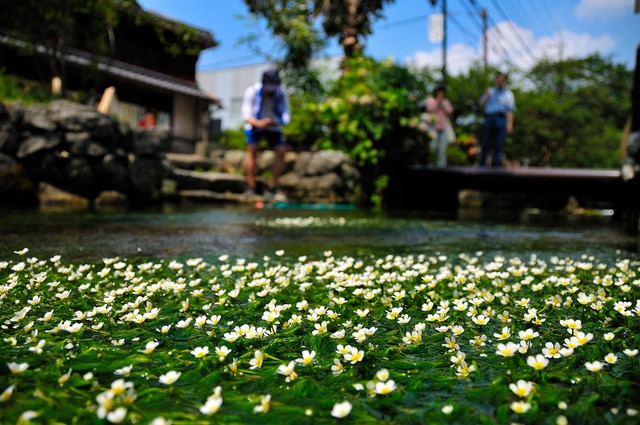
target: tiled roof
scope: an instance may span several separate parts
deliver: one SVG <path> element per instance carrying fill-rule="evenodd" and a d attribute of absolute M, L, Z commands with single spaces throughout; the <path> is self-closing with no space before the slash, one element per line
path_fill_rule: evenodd
<path fill-rule="evenodd" d="M 86 52 L 74 49 L 66 48 L 65 60 L 70 63 L 82 66 L 91 67 L 96 67 L 101 71 L 107 74 L 145 86 L 158 90 L 176 93 L 205 100 L 214 103 L 219 104 L 220 100 L 213 96 L 203 91 L 193 82 L 177 78 L 172 76 L 107 58 L 93 56 Z M 0 34 L 0 44 L 18 47 L 26 47 L 26 43 L 8 36 Z M 36 52 L 43 55 L 47 54 L 44 46 L 36 46 Z"/>

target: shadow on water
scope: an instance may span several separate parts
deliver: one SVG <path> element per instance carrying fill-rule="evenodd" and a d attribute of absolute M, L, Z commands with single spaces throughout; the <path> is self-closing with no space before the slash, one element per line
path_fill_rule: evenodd
<path fill-rule="evenodd" d="M 636 256 L 638 251 L 636 238 L 625 234 L 609 217 L 585 217 L 538 213 L 460 211 L 452 217 L 418 212 L 388 212 L 376 214 L 364 211 L 259 209 L 246 205 L 186 205 L 166 204 L 161 207 L 137 210 L 104 210 L 93 212 L 68 209 L 0 210 L 0 259 L 16 258 L 12 252 L 27 247 L 31 256 L 44 259 L 59 254 L 67 261 L 97 261 L 104 257 L 145 258 L 215 257 L 225 254 L 240 257 L 259 257 L 283 250 L 289 255 L 319 255 L 330 249 L 334 255 L 366 256 L 371 255 L 437 253 L 453 255 L 480 251 L 511 256 L 535 253 L 551 255 L 587 254 L 613 256 L 618 250 L 622 256 Z"/>

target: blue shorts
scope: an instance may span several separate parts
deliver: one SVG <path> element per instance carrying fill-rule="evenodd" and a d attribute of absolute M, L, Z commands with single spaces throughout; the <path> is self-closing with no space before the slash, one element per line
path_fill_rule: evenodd
<path fill-rule="evenodd" d="M 270 146 L 283 146 L 286 144 L 284 136 L 281 130 L 261 130 L 251 128 L 253 129 L 245 130 L 245 134 L 247 138 L 248 145 L 259 143 L 258 142 L 263 139 L 266 140 Z"/>

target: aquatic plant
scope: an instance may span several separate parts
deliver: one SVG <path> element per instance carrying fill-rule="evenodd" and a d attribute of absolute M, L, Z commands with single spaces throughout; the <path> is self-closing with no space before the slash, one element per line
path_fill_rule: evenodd
<path fill-rule="evenodd" d="M 208 261 L 202 258 L 149 261 L 107 257 L 98 263 L 72 264 L 63 262 L 60 256 L 38 260 L 23 248 L 14 260 L 0 262 L 0 423 L 55 423 L 197 424 L 202 423 L 322 424 L 351 423 L 363 424 L 625 423 L 638 422 L 640 361 L 640 281 L 638 260 L 622 259 L 606 262 L 593 257 L 487 257 L 481 252 L 456 255 L 390 255 L 378 258 L 335 257 L 331 251 L 289 259 L 283 250 L 259 259 L 233 258 L 225 254 Z"/>

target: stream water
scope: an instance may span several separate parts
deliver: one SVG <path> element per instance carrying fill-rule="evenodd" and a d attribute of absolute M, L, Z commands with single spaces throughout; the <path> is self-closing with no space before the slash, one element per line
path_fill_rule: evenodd
<path fill-rule="evenodd" d="M 92 212 L 64 209 L 21 210 L 17 209 L 0 210 L 0 260 L 15 258 L 14 251 L 27 247 L 31 256 L 43 259 L 60 254 L 65 261 L 98 261 L 105 257 L 183 258 L 198 257 L 209 259 L 225 254 L 238 257 L 257 258 L 283 250 L 289 255 L 320 255 L 330 249 L 334 254 L 352 256 L 443 253 L 449 255 L 482 251 L 508 256 L 547 255 L 588 255 L 630 257 L 638 256 L 638 242 L 636 237 L 628 235 L 609 217 L 584 217 L 542 214 L 533 212 L 492 214 L 469 211 L 458 212 L 454 217 L 436 216 L 418 212 L 374 213 L 352 210 L 260 209 L 247 205 L 182 205 L 168 204 L 161 207 L 138 210 L 113 210 Z"/>

